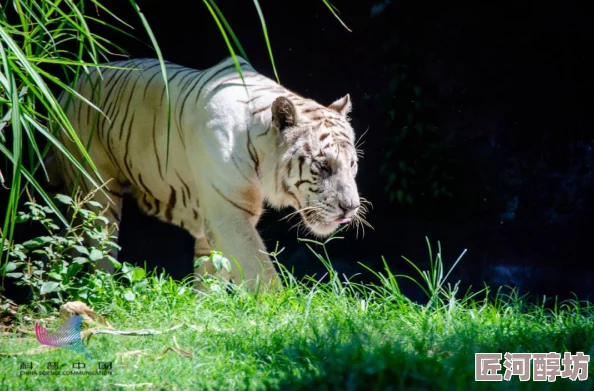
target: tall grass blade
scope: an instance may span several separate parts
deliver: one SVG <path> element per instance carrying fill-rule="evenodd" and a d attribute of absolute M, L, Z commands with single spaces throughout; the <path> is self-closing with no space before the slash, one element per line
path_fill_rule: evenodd
<path fill-rule="evenodd" d="M 338 11 L 336 7 L 331 4 L 328 0 L 322 0 L 338 21 L 342 24 L 344 28 L 350 32 L 352 32 L 352 31 L 341 19 L 338 15 L 337 11 Z"/>
<path fill-rule="evenodd" d="M 166 155 L 166 171 L 168 167 L 168 162 L 170 141 L 171 119 L 171 104 L 169 84 L 165 62 L 162 53 L 155 37 L 152 30 L 149 25 L 144 15 L 140 10 L 135 0 L 130 0 L 131 5 L 132 4 L 141 20 L 149 36 L 157 54 L 160 64 L 162 74 L 165 84 L 167 105 L 168 107 L 168 121 L 167 132 Z"/>
<path fill-rule="evenodd" d="M 261 23 L 263 32 L 267 47 L 274 73 L 276 77 L 278 83 L 280 84 L 280 80 L 275 66 L 274 59 L 269 39 L 266 25 L 264 17 L 260 6 L 258 0 L 253 0 L 259 16 Z"/>

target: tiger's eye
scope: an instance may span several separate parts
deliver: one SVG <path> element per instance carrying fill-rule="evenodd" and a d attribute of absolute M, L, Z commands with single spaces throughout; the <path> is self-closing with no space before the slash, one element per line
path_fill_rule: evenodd
<path fill-rule="evenodd" d="M 331 167 L 330 167 L 328 163 L 320 163 L 320 166 L 319 166 L 321 174 L 326 177 L 331 175 L 332 173 Z"/>

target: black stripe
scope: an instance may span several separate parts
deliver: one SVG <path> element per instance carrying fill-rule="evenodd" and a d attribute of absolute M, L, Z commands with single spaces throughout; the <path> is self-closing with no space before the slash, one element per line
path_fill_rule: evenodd
<path fill-rule="evenodd" d="M 160 211 L 160 201 L 158 199 L 154 199 L 155 203 L 155 215 L 158 215 Z"/>
<path fill-rule="evenodd" d="M 147 200 L 147 196 L 146 193 L 143 193 L 143 195 L 142 199 L 143 205 L 148 212 L 152 212 L 152 204 Z"/>
<path fill-rule="evenodd" d="M 125 89 L 127 89 L 129 85 L 129 81 L 133 74 L 132 72 L 125 72 L 125 77 L 121 81 L 118 87 L 117 91 L 110 107 L 112 109 L 112 113 L 108 114 L 110 121 L 112 121 L 109 129 L 102 129 L 107 133 L 103 136 L 108 137 L 107 131 L 112 129 L 117 122 L 119 117 L 119 113 L 123 106 L 120 100 L 124 99 L 125 93 Z M 124 124 L 122 121 L 122 127 Z"/>
<path fill-rule="evenodd" d="M 249 178 L 243 173 L 241 168 L 235 157 L 232 154 L 231 159 L 235 166 L 237 170 L 242 176 L 245 180 L 254 186 L 255 186 Z"/>
<path fill-rule="evenodd" d="M 182 184 L 186 191 L 188 195 L 188 198 L 190 198 L 190 191 L 189 187 L 186 183 L 181 177 L 177 171 L 176 170 L 176 174 L 178 178 Z M 184 202 L 184 207 L 185 205 L 185 200 Z"/>
<path fill-rule="evenodd" d="M 197 72 L 198 74 L 202 73 L 202 71 L 191 69 L 190 70 L 179 82 L 180 87 L 181 85 L 180 92 L 180 96 L 184 92 L 188 85 L 194 80 L 192 77 L 188 78 L 189 76 L 194 76 Z M 189 78 L 188 79 L 184 84 L 184 79 Z"/>
<path fill-rule="evenodd" d="M 153 79 L 160 73 L 160 69 L 157 71 L 150 77 L 146 83 L 144 92 L 143 97 L 143 99 L 146 99 L 146 95 L 149 87 Z M 147 68 L 143 69 L 143 73 L 145 73 L 149 70 L 154 68 L 160 66 L 160 63 L 158 62 Z"/>
<path fill-rule="evenodd" d="M 270 124 L 266 131 L 265 131 L 257 136 L 258 137 L 264 136 L 269 133 L 270 129 L 272 128 L 272 124 Z"/>
<path fill-rule="evenodd" d="M 122 126 L 126 126 L 125 125 L 129 112 L 131 101 L 133 97 L 136 90 L 136 86 L 140 80 L 140 76 L 139 76 L 134 83 L 130 91 L 130 95 L 126 106 L 126 111 L 124 115 L 124 117 L 122 121 Z M 123 132 L 120 132 L 120 136 L 119 138 L 121 142 L 123 136 Z M 131 124 L 132 124 L 133 119 L 134 115 L 134 111 L 132 114 Z M 130 129 L 131 129 L 132 125 L 130 125 Z"/>
<path fill-rule="evenodd" d="M 188 93 L 185 97 L 181 107 L 180 114 L 180 124 L 183 117 L 183 114 L 185 107 L 187 101 L 189 97 L 203 77 L 209 72 L 206 71 L 201 73 L 194 79 L 193 78 L 194 83 L 190 89 L 189 89 Z"/>
<path fill-rule="evenodd" d="M 153 194 L 152 193 L 144 183 L 142 179 L 142 176 L 140 172 L 138 175 L 139 185 L 140 183 L 140 185 L 150 197 L 154 198 Z"/>
<path fill-rule="evenodd" d="M 303 156 L 299 156 L 298 161 L 299 159 L 299 177 L 301 180 L 302 174 L 302 169 L 303 165 L 305 162 L 305 157 L 302 155 Z"/>
<path fill-rule="evenodd" d="M 303 184 L 306 183 L 312 184 L 314 183 L 308 180 L 301 180 L 297 182 L 293 185 L 298 188 Z"/>
<path fill-rule="evenodd" d="M 116 72 L 117 76 L 112 76 L 112 80 L 115 77 L 116 79 L 112 82 L 111 78 L 107 83 L 112 83 L 109 88 L 105 95 L 106 97 L 105 102 L 102 106 L 107 106 L 104 112 L 105 115 L 101 123 L 99 135 L 103 132 L 105 125 L 105 121 L 110 120 L 112 126 L 113 126 L 112 117 L 110 113 L 115 106 L 117 100 L 117 96 L 112 99 L 112 93 L 114 89 L 118 84 L 121 78 L 129 74 L 129 72 L 122 71 Z"/>
<path fill-rule="evenodd" d="M 284 192 L 290 196 L 297 202 L 298 208 L 298 209 L 302 209 L 301 205 L 298 199 L 293 192 L 290 191 L 289 187 L 283 179 L 282 186 L 282 188 Z"/>
<path fill-rule="evenodd" d="M 188 70 L 188 68 L 184 68 L 179 70 L 175 73 L 174 74 L 169 76 L 168 79 L 168 83 L 171 84 L 174 79 L 181 73 Z"/>
<path fill-rule="evenodd" d="M 238 102 L 246 104 L 246 105 L 257 99 L 261 97 L 260 94 L 259 96 L 253 97 L 247 101 L 240 101 L 242 100 L 238 101 Z"/>
<path fill-rule="evenodd" d="M 247 148 L 249 155 L 251 159 L 254 164 L 254 169 L 256 173 L 257 176 L 260 177 L 259 158 L 251 140 L 249 129 L 247 131 Z"/>
<path fill-rule="evenodd" d="M 232 205 L 238 209 L 242 210 L 243 211 L 251 216 L 255 216 L 255 214 L 249 210 L 239 205 L 228 198 L 224 195 L 213 185 L 212 184 L 213 189 L 224 199 Z"/>
<path fill-rule="evenodd" d="M 261 87 L 251 90 L 251 92 L 255 92 L 262 91 L 270 90 L 276 87 L 272 86 L 264 86 L 262 87 Z"/>
<path fill-rule="evenodd" d="M 157 158 L 157 166 L 160 178 L 164 181 L 165 181 L 162 172 L 159 155 L 157 148 L 156 131 L 156 116 L 157 114 L 155 110 L 153 117 L 153 144 L 156 160 Z"/>
<path fill-rule="evenodd" d="M 305 114 L 317 111 L 323 109 L 320 107 L 316 107 L 312 108 L 309 108 L 302 111 L 303 114 Z"/>
<path fill-rule="evenodd" d="M 268 105 L 267 106 L 254 110 L 256 111 L 251 112 L 251 115 L 254 115 L 264 111 L 270 108 L 272 106 Z"/>
<path fill-rule="evenodd" d="M 204 82 L 198 91 L 196 99 L 196 104 L 198 103 L 203 88 L 211 82 L 215 77 L 221 73 L 233 68 L 235 68 L 235 64 L 233 64 L 225 67 L 217 71 Z"/>
<path fill-rule="evenodd" d="M 133 182 L 134 178 L 129 165 L 128 160 L 129 148 L 129 144 L 131 133 L 131 127 L 133 120 L 134 116 L 134 112 L 132 115 L 132 119 L 130 122 L 130 128 L 128 129 L 128 133 L 125 145 L 125 152 L 123 160 L 123 162 L 129 174 L 129 179 Z"/>
<path fill-rule="evenodd" d="M 167 220 L 171 222 L 172 220 L 172 211 L 175 206 L 176 202 L 176 193 L 175 189 L 171 186 L 170 185 L 171 193 L 165 212 L 165 216 Z"/>

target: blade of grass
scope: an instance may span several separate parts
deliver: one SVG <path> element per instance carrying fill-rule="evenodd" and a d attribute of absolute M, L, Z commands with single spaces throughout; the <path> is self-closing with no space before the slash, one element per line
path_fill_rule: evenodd
<path fill-rule="evenodd" d="M 269 39 L 267 29 L 262 11 L 260 6 L 258 0 L 253 0 L 255 6 L 257 10 L 261 23 L 264 36 L 269 54 L 274 73 L 276 77 L 278 83 L 280 84 L 280 80 L 278 76 L 274 61 L 274 59 Z"/>
<path fill-rule="evenodd" d="M 212 7 L 213 7 L 219 18 L 222 22 L 232 39 L 241 55 L 246 61 L 250 62 L 243 48 L 226 19 L 216 4 L 215 0 L 209 0 Z"/>
<path fill-rule="evenodd" d="M 236 70 L 237 70 L 244 85 L 247 92 L 247 86 L 245 86 L 245 82 L 242 71 L 241 72 L 241 67 L 237 59 L 235 52 L 227 35 L 224 28 L 221 23 L 215 12 L 207 0 L 203 0 L 203 2 L 211 14 L 213 18 L 217 24 L 219 29 L 227 46 L 233 60 L 235 64 Z"/>
<path fill-rule="evenodd" d="M 171 119 L 171 111 L 170 92 L 166 66 L 164 62 L 163 56 L 152 30 L 149 25 L 144 15 L 140 10 L 135 0 L 130 0 L 130 2 L 136 11 L 141 20 L 143 25 L 149 36 L 154 47 L 158 57 L 163 78 L 165 83 L 166 97 L 168 109 L 167 141 L 166 146 L 166 165 L 165 169 L 167 170 L 168 166 L 168 162 L 170 141 Z M 179 137 L 183 137 L 181 133 Z"/>
<path fill-rule="evenodd" d="M 322 0 L 324 4 L 325 4 L 335 17 L 343 26 L 344 28 L 350 32 L 352 32 L 352 31 L 340 18 L 337 13 L 338 9 L 331 4 L 328 0 Z"/>

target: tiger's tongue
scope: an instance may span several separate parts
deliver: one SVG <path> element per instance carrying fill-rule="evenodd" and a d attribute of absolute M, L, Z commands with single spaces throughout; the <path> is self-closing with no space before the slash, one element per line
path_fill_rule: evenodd
<path fill-rule="evenodd" d="M 339 219 L 337 219 L 336 218 L 335 223 L 343 224 L 341 223 L 346 223 L 350 222 L 351 219 L 349 218 L 343 218 Z"/>

